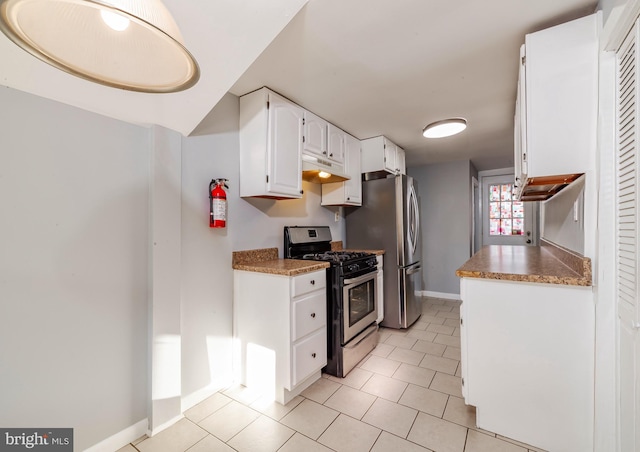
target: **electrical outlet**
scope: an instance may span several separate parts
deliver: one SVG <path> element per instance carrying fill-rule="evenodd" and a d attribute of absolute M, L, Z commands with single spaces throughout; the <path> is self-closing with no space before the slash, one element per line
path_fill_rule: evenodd
<path fill-rule="evenodd" d="M 340 218 L 339 210 L 335 212 L 335 222 L 339 222 Z"/>

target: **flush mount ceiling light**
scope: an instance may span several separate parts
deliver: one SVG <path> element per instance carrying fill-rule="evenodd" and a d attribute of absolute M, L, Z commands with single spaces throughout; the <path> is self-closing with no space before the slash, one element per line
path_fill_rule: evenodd
<path fill-rule="evenodd" d="M 108 86 L 147 93 L 166 93 L 184 90 L 194 85 L 199 78 L 199 68 L 194 58 L 185 47 L 181 34 L 172 16 L 160 0 L 0 0 L 0 30 L 11 40 L 26 51 L 55 67 L 82 78 Z"/>
<path fill-rule="evenodd" d="M 429 138 L 440 138 L 454 135 L 459 133 L 466 129 L 467 121 L 463 118 L 452 118 L 435 122 L 428 125 L 423 129 L 423 136 Z"/>

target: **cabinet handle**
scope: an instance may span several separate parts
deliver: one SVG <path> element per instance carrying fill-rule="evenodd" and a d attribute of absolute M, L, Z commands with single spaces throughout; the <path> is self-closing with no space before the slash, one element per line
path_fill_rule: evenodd
<path fill-rule="evenodd" d="M 311 285 L 315 285 L 315 280 L 311 280 L 310 283 Z"/>
<path fill-rule="evenodd" d="M 316 353 L 315 352 L 311 354 L 312 358 L 314 358 L 315 360 L 316 356 Z"/>
<path fill-rule="evenodd" d="M 313 318 L 317 317 L 316 316 L 316 313 L 314 313 L 316 312 L 312 313 L 309 315 Z"/>

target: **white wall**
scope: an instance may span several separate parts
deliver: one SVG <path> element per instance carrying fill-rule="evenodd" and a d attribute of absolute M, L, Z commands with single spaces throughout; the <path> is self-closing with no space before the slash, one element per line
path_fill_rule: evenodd
<path fill-rule="evenodd" d="M 0 422 L 3 427 L 74 427 L 76 449 L 81 450 L 146 418 L 147 365 L 146 352 L 147 316 L 147 247 L 148 215 L 149 135 L 148 130 L 6 88 L 0 88 Z"/>
<path fill-rule="evenodd" d="M 563 247 L 584 255 L 585 251 L 585 220 L 584 216 L 585 208 L 585 178 L 581 178 L 565 188 L 558 194 L 541 204 L 541 237 Z"/>
<path fill-rule="evenodd" d="M 423 270 L 422 275 L 423 281 L 422 286 L 424 291 L 445 294 L 460 294 L 459 279 L 454 272 L 469 259 L 471 243 L 471 214 L 472 210 L 471 187 L 471 177 L 478 174 L 468 160 L 445 163 L 441 163 L 409 168 L 407 173 L 418 181 L 418 190 L 420 206 Z"/>

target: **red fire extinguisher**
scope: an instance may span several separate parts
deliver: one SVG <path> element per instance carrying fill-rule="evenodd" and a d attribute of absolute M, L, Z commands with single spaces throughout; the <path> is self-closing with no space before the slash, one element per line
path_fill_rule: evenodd
<path fill-rule="evenodd" d="M 222 178 L 221 178 L 211 180 L 209 187 L 210 207 L 210 228 L 222 228 L 226 227 L 227 202 L 226 193 L 222 187 L 229 188 L 225 183 L 229 180 Z"/>

